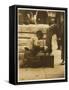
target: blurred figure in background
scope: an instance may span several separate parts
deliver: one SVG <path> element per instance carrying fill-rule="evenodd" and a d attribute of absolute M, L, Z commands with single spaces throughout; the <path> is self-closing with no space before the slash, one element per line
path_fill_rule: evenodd
<path fill-rule="evenodd" d="M 57 36 L 58 48 L 59 49 L 61 50 L 61 58 L 62 60 L 61 65 L 64 65 L 64 12 L 57 12 L 56 17 L 56 21 L 58 28 L 57 32 Z"/>
<path fill-rule="evenodd" d="M 56 13 L 51 11 L 49 11 L 48 14 L 48 23 L 50 27 L 49 28 L 47 31 L 46 36 L 46 43 L 48 47 L 48 53 L 51 54 L 52 52 L 53 47 L 56 47 L 57 49 L 57 36 L 58 27 L 56 23 L 56 19 L 55 16 L 56 18 Z M 53 37 L 54 34 L 56 37 L 54 40 L 55 40 L 55 43 L 56 45 L 53 45 L 52 47 L 52 42 L 54 42 L 52 39 L 54 39 L 51 37 Z"/>

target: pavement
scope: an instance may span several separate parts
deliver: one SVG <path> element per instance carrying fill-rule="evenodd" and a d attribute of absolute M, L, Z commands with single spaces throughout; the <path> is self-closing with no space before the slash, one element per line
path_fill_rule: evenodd
<path fill-rule="evenodd" d="M 20 68 L 19 71 L 19 80 L 36 80 L 43 79 L 47 80 L 48 79 L 53 79 L 58 78 L 56 79 L 64 78 L 64 65 L 55 65 L 55 67 L 53 68 Z"/>

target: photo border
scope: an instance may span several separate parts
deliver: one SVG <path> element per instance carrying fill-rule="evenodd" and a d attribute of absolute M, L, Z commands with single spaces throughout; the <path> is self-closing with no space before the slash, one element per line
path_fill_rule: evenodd
<path fill-rule="evenodd" d="M 42 83 L 48 83 L 55 82 L 53 83 L 58 82 L 67 82 L 68 79 L 66 78 L 68 78 L 67 73 L 67 68 L 68 70 L 67 65 L 67 8 L 55 7 L 50 7 L 36 6 L 28 6 L 24 5 L 26 6 L 22 5 L 14 5 L 15 7 L 15 39 L 14 37 L 15 41 L 14 39 L 15 51 L 15 64 L 16 62 L 15 71 L 15 83 L 18 84 L 29 84 Z M 57 10 L 64 10 L 65 12 L 65 31 L 66 29 L 65 34 L 65 44 L 64 42 L 65 46 L 65 57 L 66 61 L 65 66 L 65 79 L 62 79 L 58 80 L 60 79 L 56 80 L 44 80 L 38 81 L 40 80 L 35 81 L 33 80 L 25 82 L 18 82 L 18 59 L 17 54 L 18 56 L 17 52 L 18 50 L 17 46 L 18 42 L 18 37 L 17 32 L 18 28 L 17 15 L 17 9 L 19 8 L 25 8 L 38 9 L 44 9 Z"/>

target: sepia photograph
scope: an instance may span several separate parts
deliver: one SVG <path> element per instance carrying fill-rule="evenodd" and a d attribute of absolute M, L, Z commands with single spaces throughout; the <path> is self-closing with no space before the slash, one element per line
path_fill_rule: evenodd
<path fill-rule="evenodd" d="M 65 10 L 53 9 L 43 9 L 25 8 L 17 8 L 17 40 L 17 75 L 18 82 L 23 82 L 40 81 L 58 80 L 65 80 L 66 71 L 65 66 L 66 68 L 66 52 L 65 54 L 66 49 L 65 36 L 66 29 L 65 18 L 66 20 Z"/>

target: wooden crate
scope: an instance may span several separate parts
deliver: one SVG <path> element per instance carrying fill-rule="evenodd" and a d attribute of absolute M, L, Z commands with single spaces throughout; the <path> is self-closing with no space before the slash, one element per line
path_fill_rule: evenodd
<path fill-rule="evenodd" d="M 30 57 L 25 61 L 24 62 L 23 68 L 24 67 L 49 67 L 53 68 L 54 66 L 54 56 L 48 56 L 50 55 L 46 56 L 45 55 L 43 56 Z"/>

